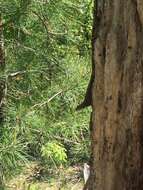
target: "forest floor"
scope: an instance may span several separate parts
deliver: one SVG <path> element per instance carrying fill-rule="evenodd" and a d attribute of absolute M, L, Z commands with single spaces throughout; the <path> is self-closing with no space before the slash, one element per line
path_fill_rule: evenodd
<path fill-rule="evenodd" d="M 26 166 L 20 174 L 12 178 L 6 185 L 6 190 L 82 190 L 83 186 L 82 172 L 82 168 L 78 166 L 70 167 L 66 168 L 61 168 L 57 171 L 59 172 L 50 172 L 45 170 L 45 168 L 44 168 L 37 163 L 36 162 L 32 162 Z"/>

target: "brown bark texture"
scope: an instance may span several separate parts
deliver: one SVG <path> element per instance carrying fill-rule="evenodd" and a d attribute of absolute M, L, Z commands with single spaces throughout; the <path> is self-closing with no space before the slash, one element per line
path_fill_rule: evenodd
<path fill-rule="evenodd" d="M 88 190 L 143 190 L 143 0 L 97 0 L 95 7 L 96 11 L 94 22 L 94 28 L 93 33 L 96 35 L 93 38 L 93 63 L 95 67 L 95 77 L 92 88 L 92 119 L 91 123 L 92 127 L 91 138 L 92 138 L 91 173 L 89 180 Z"/>

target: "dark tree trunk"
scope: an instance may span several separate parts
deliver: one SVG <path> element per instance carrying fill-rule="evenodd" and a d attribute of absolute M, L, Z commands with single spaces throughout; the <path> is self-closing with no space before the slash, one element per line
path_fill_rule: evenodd
<path fill-rule="evenodd" d="M 94 26 L 98 25 L 94 32 L 95 36 L 93 39 L 93 63 L 95 66 L 95 78 L 92 89 L 93 108 L 92 119 L 92 154 L 91 175 L 89 181 L 88 190 L 143 190 L 143 0 L 98 0 L 98 5 L 95 17 Z"/>

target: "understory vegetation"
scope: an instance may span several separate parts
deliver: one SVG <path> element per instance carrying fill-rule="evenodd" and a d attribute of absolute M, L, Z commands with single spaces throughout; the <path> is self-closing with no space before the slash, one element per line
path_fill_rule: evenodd
<path fill-rule="evenodd" d="M 66 167 L 78 165 L 88 161 L 90 155 L 89 148 L 90 144 L 89 135 L 89 117 L 90 107 L 79 112 L 75 111 L 77 105 L 84 99 L 84 95 L 87 87 L 91 71 L 90 64 L 91 44 L 92 8 L 92 0 L 15 0 L 11 1 L 7 0 L 1 0 L 0 5 L 3 28 L 3 36 L 5 56 L 5 71 L 1 75 L 1 81 L 5 81 L 4 107 L 3 111 L 4 121 L 0 129 L 0 163 L 1 183 L 5 183 L 12 177 L 17 176 L 28 163 L 37 161 L 43 167 L 48 170 L 53 171 Z"/>

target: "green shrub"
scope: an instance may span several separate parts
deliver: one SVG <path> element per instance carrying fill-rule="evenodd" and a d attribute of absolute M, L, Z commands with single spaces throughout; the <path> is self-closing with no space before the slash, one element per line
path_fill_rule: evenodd
<path fill-rule="evenodd" d="M 46 144 L 42 146 L 41 150 L 42 156 L 47 163 L 51 163 L 51 165 L 53 165 L 58 166 L 67 162 L 67 159 L 66 150 L 63 146 L 63 145 L 58 142 L 50 142 L 46 143 Z"/>

